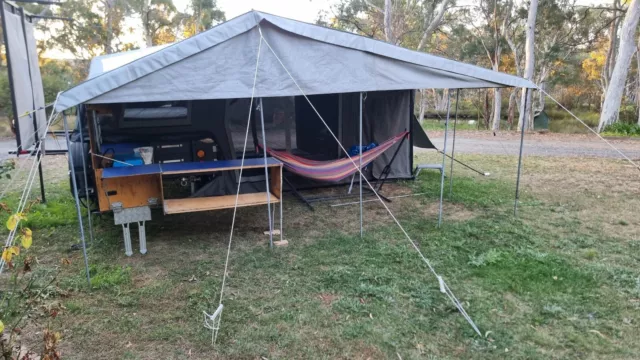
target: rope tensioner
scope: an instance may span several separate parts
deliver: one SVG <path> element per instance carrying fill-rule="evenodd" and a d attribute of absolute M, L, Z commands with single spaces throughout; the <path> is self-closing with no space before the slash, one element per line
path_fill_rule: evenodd
<path fill-rule="evenodd" d="M 220 326 L 221 314 L 224 306 L 221 302 L 218 307 L 213 314 L 209 314 L 203 310 L 204 318 L 204 327 L 208 329 L 212 330 L 212 345 L 213 345 L 217 336 Z"/>

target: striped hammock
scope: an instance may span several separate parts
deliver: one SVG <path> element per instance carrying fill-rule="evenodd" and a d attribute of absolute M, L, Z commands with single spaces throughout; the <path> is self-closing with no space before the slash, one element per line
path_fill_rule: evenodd
<path fill-rule="evenodd" d="M 350 176 L 358 171 L 356 167 L 359 164 L 359 156 L 351 156 L 356 165 L 355 167 L 349 157 L 335 160 L 323 161 L 310 160 L 292 154 L 288 152 L 275 150 L 267 148 L 267 153 L 283 163 L 285 168 L 291 172 L 304 177 L 322 181 L 338 181 Z M 405 131 L 389 139 L 372 149 L 362 153 L 362 167 L 364 168 L 392 146 L 409 134 Z"/>

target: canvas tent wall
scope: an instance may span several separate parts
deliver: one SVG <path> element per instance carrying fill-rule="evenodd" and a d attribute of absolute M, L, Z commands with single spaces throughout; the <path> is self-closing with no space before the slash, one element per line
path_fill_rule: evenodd
<path fill-rule="evenodd" d="M 45 102 L 41 75 L 39 67 L 37 49 L 34 34 L 34 27 L 31 17 L 21 8 L 2 0 L 2 19 L 10 85 L 13 90 L 12 94 L 14 122 L 16 129 L 16 138 L 18 150 L 25 150 L 34 145 L 38 137 L 34 133 L 38 128 L 41 133 L 47 120 L 44 108 Z M 35 108 L 40 110 L 32 112 Z"/>

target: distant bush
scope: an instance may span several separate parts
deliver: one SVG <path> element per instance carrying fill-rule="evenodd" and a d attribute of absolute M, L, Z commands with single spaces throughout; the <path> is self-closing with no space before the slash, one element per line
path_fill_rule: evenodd
<path fill-rule="evenodd" d="M 605 127 L 603 133 L 607 135 L 620 136 L 635 136 L 640 137 L 640 124 L 633 124 L 621 122 L 617 122 L 612 124 Z"/>

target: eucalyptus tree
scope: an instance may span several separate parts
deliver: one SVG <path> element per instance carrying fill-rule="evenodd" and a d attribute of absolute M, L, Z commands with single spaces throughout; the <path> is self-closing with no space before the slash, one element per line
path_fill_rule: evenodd
<path fill-rule="evenodd" d="M 128 1 L 124 0 L 66 0 L 63 5 L 56 8 L 54 15 L 73 19 L 73 21 L 65 22 L 63 26 L 55 27 L 45 41 L 46 48 L 56 48 L 71 53 L 74 57 L 85 59 L 104 54 L 131 48 L 133 44 L 121 42 L 121 37 L 130 30 L 125 27 L 125 20 L 130 11 Z"/>
<path fill-rule="evenodd" d="M 598 131 L 602 131 L 605 126 L 617 121 L 628 73 L 633 55 L 636 50 L 635 35 L 637 26 L 640 19 L 640 0 L 631 0 L 628 6 L 620 32 L 619 47 L 617 53 L 617 59 L 611 74 L 609 85 L 606 92 L 598 126 Z"/>
<path fill-rule="evenodd" d="M 503 51 L 508 42 L 506 33 L 513 14 L 513 0 L 507 0 L 503 1 L 495 0 L 481 0 L 474 6 L 469 6 L 463 12 L 466 19 L 465 26 L 469 27 L 477 43 L 479 43 L 490 66 L 495 71 L 501 71 L 501 61 L 504 54 Z M 502 99 L 502 88 L 495 88 L 493 91 L 493 108 L 491 112 L 491 120 L 490 129 L 494 131 L 498 131 L 500 127 Z"/>
<path fill-rule="evenodd" d="M 358 33 L 365 36 L 382 40 L 390 43 L 419 51 L 423 51 L 429 48 L 454 4 L 452 0 L 343 0 L 333 7 L 334 19 L 329 25 L 344 30 Z M 424 116 L 427 102 L 427 90 L 420 90 L 419 111 L 421 120 Z M 443 100 L 446 92 L 433 92 L 435 107 L 439 108 L 447 102 Z"/>
<path fill-rule="evenodd" d="M 129 0 L 132 13 L 140 17 L 146 47 L 157 45 L 164 41 L 159 41 L 159 36 L 165 29 L 170 28 L 174 25 L 173 19 L 177 13 L 173 0 Z"/>
<path fill-rule="evenodd" d="M 180 26 L 183 30 L 183 37 L 189 37 L 200 32 L 210 29 L 213 26 L 218 23 L 226 21 L 225 13 L 217 5 L 216 0 L 190 0 L 187 11 L 186 13 L 180 15 Z"/>

